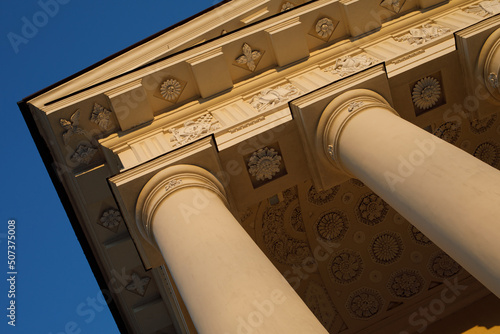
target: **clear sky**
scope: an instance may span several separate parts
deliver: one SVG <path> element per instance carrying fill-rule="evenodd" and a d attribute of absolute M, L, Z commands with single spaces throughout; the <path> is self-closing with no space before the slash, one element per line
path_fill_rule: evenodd
<path fill-rule="evenodd" d="M 189 0 L 185 1 L 159 0 L 86 1 L 80 0 L 3 0 L 0 15 L 1 80 L 0 103 L 1 120 L 0 143 L 2 181 L 0 189 L 0 278 L 0 333 L 35 333 L 39 334 L 84 333 L 119 333 L 108 309 L 92 306 L 92 300 L 98 296 L 99 289 L 52 184 L 16 103 L 23 98 L 56 82 L 179 21 L 215 4 L 219 0 Z M 7 236 L 9 220 L 15 220 L 16 244 L 16 327 L 7 325 L 8 291 Z"/>

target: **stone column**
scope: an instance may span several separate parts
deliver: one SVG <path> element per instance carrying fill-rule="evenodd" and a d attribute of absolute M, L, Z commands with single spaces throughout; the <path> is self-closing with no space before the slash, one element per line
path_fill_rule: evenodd
<path fill-rule="evenodd" d="M 499 81 L 500 75 L 500 27 L 490 35 L 483 45 L 479 57 L 477 70 L 483 78 L 485 86 L 491 95 L 497 103 L 500 103 L 500 85 Z"/>
<path fill-rule="evenodd" d="M 500 293 L 500 172 L 494 168 L 463 151 L 399 117 L 383 98 L 372 91 L 358 89 L 343 94 L 333 100 L 325 109 L 318 126 L 317 141 L 334 166 L 359 179 L 363 182 L 499 297 Z"/>
<path fill-rule="evenodd" d="M 136 219 L 144 236 L 156 244 L 161 252 L 199 333 L 219 333 L 223 334 L 244 333 L 328 333 L 283 277 L 240 225 L 228 209 L 223 187 L 213 175 L 199 167 L 184 165 L 176 165 L 168 168 L 157 174 L 145 185 L 138 199 Z"/>

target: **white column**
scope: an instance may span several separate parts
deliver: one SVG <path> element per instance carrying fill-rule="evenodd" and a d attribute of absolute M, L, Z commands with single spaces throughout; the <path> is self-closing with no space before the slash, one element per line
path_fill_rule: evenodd
<path fill-rule="evenodd" d="M 151 240 L 155 240 L 173 277 L 198 332 L 210 334 L 291 333 L 328 333 L 283 277 L 240 225 L 228 209 L 223 187 L 211 173 L 199 167 L 184 165 L 178 165 L 167 168 L 153 177 L 142 190 L 137 203 L 137 220 L 144 235 Z"/>
<path fill-rule="evenodd" d="M 334 99 L 324 111 L 318 129 L 318 141 L 334 165 L 362 181 L 493 292 L 500 298 L 500 172 L 458 148 L 444 141 L 399 117 L 381 96 L 371 91 L 359 89 L 345 93 Z"/>

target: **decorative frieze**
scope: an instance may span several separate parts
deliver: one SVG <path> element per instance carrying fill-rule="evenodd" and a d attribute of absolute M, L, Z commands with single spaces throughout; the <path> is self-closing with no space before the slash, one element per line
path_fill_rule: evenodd
<path fill-rule="evenodd" d="M 284 103 L 301 94 L 301 91 L 292 84 L 286 84 L 274 88 L 264 89 L 258 94 L 254 96 L 249 100 L 249 104 L 258 111 L 261 112 L 268 110 L 276 106 Z"/>
<path fill-rule="evenodd" d="M 407 43 L 413 46 L 416 45 L 420 45 L 439 37 L 447 33 L 451 32 L 451 29 L 440 25 L 427 23 L 429 24 L 425 24 L 420 28 L 416 28 L 412 29 L 407 33 L 401 36 L 394 36 L 395 40 L 402 43 Z"/>
<path fill-rule="evenodd" d="M 492 1 L 484 1 L 477 3 L 479 4 L 472 5 L 464 9 L 463 10 L 468 13 L 471 13 L 477 15 L 481 17 L 486 17 L 492 15 L 494 15 L 500 13 L 500 1 L 498 0 L 494 0 Z"/>
<path fill-rule="evenodd" d="M 323 70 L 327 72 L 340 75 L 342 77 L 358 72 L 375 64 L 379 62 L 379 60 L 375 58 L 369 56 L 365 54 L 361 54 L 353 56 L 345 56 L 338 58 L 333 66 L 329 66 Z"/>
<path fill-rule="evenodd" d="M 64 144 L 66 145 L 68 144 L 71 137 L 75 134 L 85 134 L 85 131 L 78 126 L 79 124 L 80 111 L 78 108 L 71 116 L 69 120 L 61 118 L 60 120 L 60 124 L 64 129 L 65 130 L 63 134 L 62 135 Z"/>
<path fill-rule="evenodd" d="M 413 52 L 412 52 L 402 57 L 398 58 L 395 59 L 390 62 L 393 64 L 398 64 L 407 60 L 418 55 L 425 53 L 425 50 L 421 49 L 418 50 Z"/>
<path fill-rule="evenodd" d="M 178 128 L 172 128 L 168 130 L 172 135 L 170 139 L 174 147 L 178 147 L 186 144 L 212 132 L 220 128 L 220 124 L 217 122 L 213 122 L 212 114 L 208 113 L 203 115 L 194 121 L 190 120 L 190 121 L 185 122 L 183 126 Z"/>
<path fill-rule="evenodd" d="M 235 61 L 237 66 L 247 69 L 253 72 L 256 68 L 259 62 L 263 55 L 263 54 L 264 53 L 259 50 L 253 50 L 249 44 L 245 43 L 244 43 L 242 47 L 243 54 L 236 58 Z"/>

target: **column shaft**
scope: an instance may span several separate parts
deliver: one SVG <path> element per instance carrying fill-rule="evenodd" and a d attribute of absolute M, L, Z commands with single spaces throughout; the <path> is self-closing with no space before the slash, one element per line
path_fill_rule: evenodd
<path fill-rule="evenodd" d="M 480 281 L 500 298 L 500 172 L 469 154 L 408 122 L 381 106 L 368 106 L 351 117 L 340 129 L 332 127 L 327 130 L 327 141 L 336 148 L 337 163 L 345 170 L 362 181 Z"/>
<path fill-rule="evenodd" d="M 157 204 L 152 217 L 152 232 L 196 327 L 199 333 L 246 333 L 327 333 L 323 327 L 293 289 L 240 225 L 227 208 L 224 201 L 210 189 L 198 186 L 185 186 L 180 186 Z"/>

